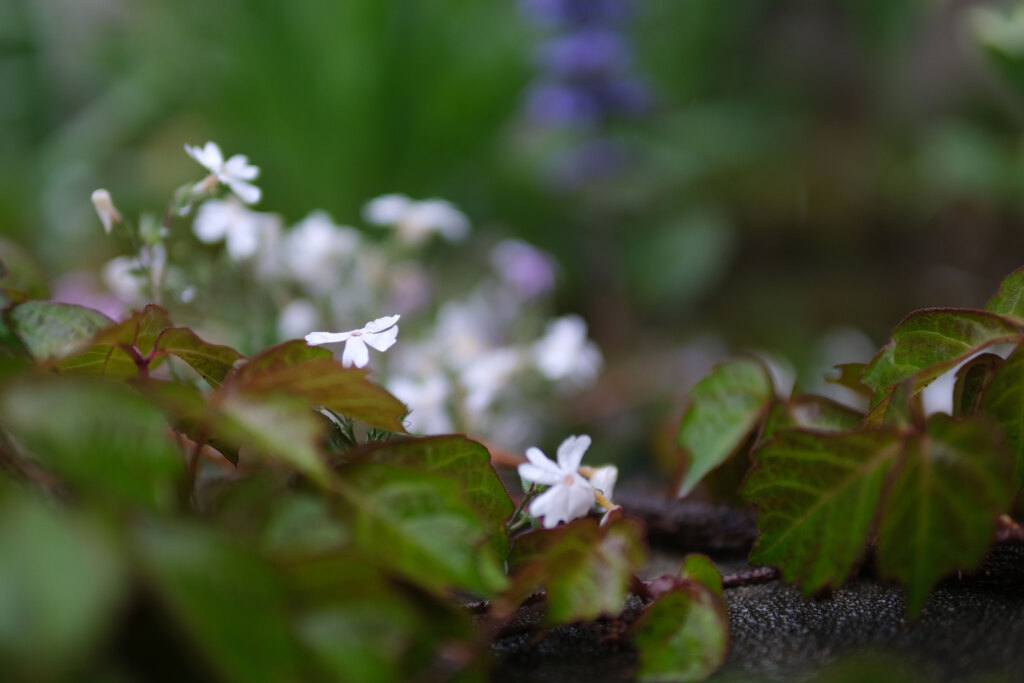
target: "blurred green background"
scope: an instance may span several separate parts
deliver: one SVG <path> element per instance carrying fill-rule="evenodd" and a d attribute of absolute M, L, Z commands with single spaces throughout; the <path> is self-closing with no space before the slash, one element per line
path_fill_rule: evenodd
<path fill-rule="evenodd" d="M 295 221 L 314 208 L 324 208 L 342 222 L 355 222 L 364 201 L 383 192 L 446 197 L 465 210 L 480 231 L 518 235 L 552 251 L 563 265 L 559 307 L 584 313 L 614 367 L 712 331 L 731 349 L 758 346 L 789 357 L 802 369 L 822 335 L 845 324 L 865 331 L 877 345 L 910 309 L 936 305 L 979 305 L 1024 257 L 1024 136 L 1024 15 L 1014 14 L 1014 3 L 923 0 L 633 0 L 627 30 L 635 73 L 649 84 L 654 101 L 646 115 L 613 122 L 601 131 L 630 152 L 617 173 L 570 187 L 552 181 L 551 164 L 565 148 L 567 135 L 540 130 L 524 117 L 524 92 L 538 75 L 535 47 L 550 34 L 513 2 L 365 0 L 331 2 L 258 0 L 0 0 L 0 231 L 28 246 L 52 276 L 111 257 L 114 246 L 103 240 L 88 197 L 95 187 L 108 187 L 126 214 L 161 206 L 173 188 L 200 175 L 181 145 L 216 139 L 228 154 L 242 152 L 263 169 L 261 207 Z"/>

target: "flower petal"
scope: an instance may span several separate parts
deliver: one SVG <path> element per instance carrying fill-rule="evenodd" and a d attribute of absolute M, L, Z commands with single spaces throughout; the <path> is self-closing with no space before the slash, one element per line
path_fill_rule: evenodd
<path fill-rule="evenodd" d="M 401 316 L 400 315 L 387 316 L 379 318 L 367 323 L 362 329 L 365 333 L 378 333 L 388 328 L 397 323 Z"/>
<path fill-rule="evenodd" d="M 610 500 L 612 499 L 614 487 L 616 483 L 618 472 L 616 466 L 604 466 L 594 470 L 589 479 L 591 486 L 599 491 Z"/>
<path fill-rule="evenodd" d="M 224 163 L 224 171 L 229 175 L 241 180 L 253 180 L 258 177 L 260 170 L 259 168 L 249 163 L 246 155 L 239 154 L 235 154 Z"/>
<path fill-rule="evenodd" d="M 366 345 L 361 337 L 350 337 L 346 342 L 343 353 L 342 360 L 343 366 L 349 367 L 354 366 L 358 368 L 363 368 L 369 363 L 369 353 Z"/>
<path fill-rule="evenodd" d="M 305 335 L 305 341 L 310 345 L 317 345 L 342 342 L 348 340 L 351 334 L 350 332 L 331 333 L 325 332 L 313 332 Z"/>
<path fill-rule="evenodd" d="M 384 352 L 396 343 L 397 335 L 399 330 L 398 326 L 394 326 L 384 331 L 377 333 L 368 333 L 363 335 L 363 340 L 371 347 L 379 351 Z"/>
<path fill-rule="evenodd" d="M 591 444 L 591 438 L 587 435 L 581 435 L 579 436 L 571 436 L 564 440 L 557 450 L 557 460 L 560 467 L 567 472 L 575 472 L 579 467 L 584 454 Z"/>
<path fill-rule="evenodd" d="M 218 242 L 225 237 L 232 219 L 232 208 L 230 204 L 220 200 L 212 199 L 203 203 L 198 210 L 192 226 L 193 232 L 200 241 L 207 244 Z"/>
<path fill-rule="evenodd" d="M 566 492 L 564 486 L 558 485 L 547 490 L 532 501 L 529 507 L 529 511 L 532 516 L 543 519 L 543 527 L 548 528 L 554 528 L 559 522 L 568 521 Z"/>
<path fill-rule="evenodd" d="M 520 477 L 525 481 L 548 486 L 552 486 L 562 481 L 563 477 L 560 473 L 555 473 L 528 463 L 524 463 L 519 465 L 517 469 Z"/>
<path fill-rule="evenodd" d="M 537 467 L 561 478 L 567 473 L 562 470 L 539 449 L 535 447 L 529 447 L 525 453 L 528 460 L 531 464 Z"/>
<path fill-rule="evenodd" d="M 262 194 L 260 188 L 247 182 L 231 177 L 222 177 L 221 179 L 228 185 L 232 192 L 236 195 L 243 201 L 249 204 L 256 204 L 260 199 Z"/>
<path fill-rule="evenodd" d="M 591 485 L 581 476 L 577 476 L 572 484 L 565 486 L 565 505 L 567 521 L 586 516 L 589 512 L 594 503 L 595 499 Z"/>

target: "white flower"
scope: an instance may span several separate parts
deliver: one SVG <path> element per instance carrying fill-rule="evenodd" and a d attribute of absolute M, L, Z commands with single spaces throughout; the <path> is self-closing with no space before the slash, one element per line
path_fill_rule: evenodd
<path fill-rule="evenodd" d="M 458 377 L 466 390 L 465 406 L 471 414 L 478 416 L 489 408 L 498 394 L 509 382 L 516 371 L 522 367 L 523 362 L 521 350 L 510 347 L 502 347 L 485 352 L 466 365 Z"/>
<path fill-rule="evenodd" d="M 396 341 L 398 332 L 397 322 L 401 315 L 394 315 L 380 318 L 366 324 L 363 328 L 341 333 L 314 332 L 306 335 L 305 340 L 309 345 L 318 345 L 345 342 L 342 360 L 342 364 L 347 367 L 353 366 L 360 368 L 365 367 L 370 359 L 367 345 L 379 351 L 383 352 L 390 348 Z"/>
<path fill-rule="evenodd" d="M 218 145 L 208 140 L 203 148 L 185 145 L 185 151 L 198 162 L 209 170 L 218 181 L 228 186 L 232 192 L 245 202 L 251 204 L 258 202 L 261 196 L 261 190 L 249 182 L 259 176 L 259 168 L 249 163 L 246 155 L 236 154 L 225 161 Z M 196 184 L 195 191 L 203 191 L 208 187 L 207 180 Z"/>
<path fill-rule="evenodd" d="M 113 225 L 122 222 L 122 216 L 113 204 L 111 196 L 107 190 L 102 188 L 94 191 L 91 196 L 91 200 L 98 215 L 102 223 L 106 234 L 110 234 Z"/>
<path fill-rule="evenodd" d="M 548 323 L 543 337 L 532 345 L 532 357 L 539 371 L 549 380 L 569 380 L 579 383 L 586 383 L 595 379 L 601 368 L 603 362 L 601 354 L 595 344 L 587 339 L 587 325 L 579 315 L 568 315 L 556 319 Z"/>
<path fill-rule="evenodd" d="M 238 261 L 250 258 L 258 252 L 263 234 L 271 229 L 275 219 L 273 215 L 251 211 L 233 197 L 225 200 L 209 199 L 200 206 L 193 224 L 193 232 L 200 241 L 206 243 L 214 243 L 224 240 L 229 257 L 233 260 Z"/>
<path fill-rule="evenodd" d="M 388 389 L 409 408 L 410 412 L 405 421 L 405 426 L 410 433 L 419 434 L 445 434 L 453 432 L 455 428 L 448 411 L 448 400 L 450 396 L 450 384 L 443 374 L 433 374 L 421 380 L 416 380 L 405 377 L 397 377 L 388 382 Z"/>
<path fill-rule="evenodd" d="M 609 465 L 598 468 L 592 470 L 588 478 L 591 485 L 605 496 L 608 500 L 612 500 L 615 483 L 616 484 L 618 473 L 617 467 Z"/>
<path fill-rule="evenodd" d="M 360 234 L 354 229 L 336 225 L 329 215 L 322 211 L 314 211 L 294 227 L 285 238 L 283 259 L 291 276 L 313 293 L 326 294 L 335 289 L 340 281 L 342 266 L 347 259 L 354 256 L 360 245 Z"/>
<path fill-rule="evenodd" d="M 372 200 L 366 204 L 363 210 L 363 219 L 372 224 L 382 226 L 394 226 L 400 240 L 412 246 L 420 245 L 433 234 L 439 234 L 450 241 L 460 241 L 469 234 L 469 222 L 466 216 L 451 203 L 440 199 L 432 199 L 415 201 L 401 194 L 387 194 Z"/>
<path fill-rule="evenodd" d="M 543 519 L 543 526 L 550 529 L 562 522 L 566 522 L 587 515 L 595 500 L 593 485 L 577 471 L 584 455 L 591 442 L 590 436 L 569 436 L 557 449 L 557 463 L 552 461 L 536 447 L 527 448 L 526 455 L 529 462 L 517 466 L 522 480 L 551 487 L 530 502 L 529 511 L 532 516 Z"/>

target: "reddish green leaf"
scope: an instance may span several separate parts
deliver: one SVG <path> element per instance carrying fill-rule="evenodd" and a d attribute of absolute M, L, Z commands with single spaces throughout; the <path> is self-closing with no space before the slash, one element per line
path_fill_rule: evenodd
<path fill-rule="evenodd" d="M 97 311 L 76 305 L 46 301 L 27 301 L 16 305 L 6 312 L 6 321 L 12 332 L 18 337 L 35 360 L 39 362 L 62 358 L 83 349 L 97 333 L 113 324 L 112 320 Z"/>
<path fill-rule="evenodd" d="M 474 510 L 486 529 L 495 551 L 503 558 L 508 555 L 508 542 L 505 525 L 515 506 L 491 465 L 489 452 L 480 444 L 461 436 L 441 436 L 373 443 L 346 454 L 349 459 L 358 462 L 382 462 L 446 477 L 458 484 L 462 499 Z"/>
<path fill-rule="evenodd" d="M 171 354 L 181 359 L 194 369 L 214 388 L 219 386 L 237 361 L 244 357 L 233 348 L 208 343 L 199 338 L 191 329 L 180 327 L 164 329 L 155 341 L 154 354 Z"/>
<path fill-rule="evenodd" d="M 981 402 L 981 411 L 996 418 L 1002 427 L 1015 462 L 1013 481 L 1018 488 L 1024 481 L 1024 346 L 1019 346 L 1005 361 L 986 387 Z"/>
<path fill-rule="evenodd" d="M 830 383 L 844 387 L 853 391 L 859 395 L 869 399 L 873 396 L 873 390 L 861 380 L 866 365 L 863 363 L 847 363 L 834 366 L 839 371 L 839 375 L 834 377 L 825 376 L 825 380 Z"/>
<path fill-rule="evenodd" d="M 995 424 L 982 420 L 956 420 L 944 415 L 935 415 L 928 422 L 926 435 L 911 437 L 905 444 L 903 457 L 890 485 L 882 508 L 878 536 L 877 563 L 882 576 L 899 580 L 908 587 L 908 612 L 918 614 L 930 590 L 939 579 L 957 570 L 969 570 L 980 564 L 994 534 L 996 517 L 1010 504 L 1015 488 L 1012 483 L 1010 459 Z"/>
<path fill-rule="evenodd" d="M 902 445 L 897 432 L 889 429 L 834 434 L 794 431 L 781 432 L 778 438 L 754 451 L 755 465 L 743 490 L 744 496 L 757 506 L 760 535 L 750 557 L 752 563 L 780 567 L 786 580 L 798 582 L 807 593 L 842 584 L 862 555 L 876 513 L 886 477 L 894 465 Z"/>
<path fill-rule="evenodd" d="M 723 592 L 723 583 L 721 574 L 710 558 L 705 555 L 697 553 L 691 553 L 684 557 L 680 573 L 681 579 L 697 582 L 717 595 L 721 596 Z"/>
<path fill-rule="evenodd" d="M 740 359 L 717 365 L 711 374 L 696 384 L 689 396 L 690 405 L 682 420 L 679 435 L 679 444 L 688 458 L 686 470 L 677 494 L 680 498 L 687 494 L 712 470 L 720 465 L 739 449 L 764 418 L 774 398 L 774 391 L 771 379 L 761 363 L 754 360 Z"/>
<path fill-rule="evenodd" d="M 647 561 L 642 527 L 635 520 L 625 519 L 600 527 L 596 520 L 584 519 L 549 530 L 537 530 L 523 535 L 516 540 L 510 561 L 514 569 L 513 585 L 509 592 L 509 600 L 517 602 L 541 585 L 547 588 L 547 621 L 551 625 L 596 619 L 601 616 L 617 614 L 622 611 L 634 574 Z"/>
<path fill-rule="evenodd" d="M 1019 319 L 1024 319 L 1024 268 L 1019 268 L 1004 278 L 997 291 L 985 306 L 985 310 L 1000 315 L 1013 316 Z"/>
<path fill-rule="evenodd" d="M 153 349 L 159 334 L 173 325 L 166 310 L 154 304 L 149 304 L 141 311 L 134 311 L 130 317 L 103 330 L 94 337 L 91 344 L 98 345 L 121 345 L 135 348 L 143 358 L 148 356 Z"/>
<path fill-rule="evenodd" d="M 648 683 L 704 681 L 723 664 L 728 650 L 728 620 L 724 602 L 720 596 L 696 582 L 687 583 L 661 596 L 646 609 L 633 628 L 633 642 L 637 650 L 639 661 L 637 679 Z"/>
<path fill-rule="evenodd" d="M 812 395 L 796 395 L 785 403 L 779 402 L 774 404 L 767 418 L 761 437 L 761 442 L 769 441 L 779 431 L 785 429 L 799 429 L 825 431 L 843 431 L 856 428 L 864 417 L 860 412 L 822 396 Z"/>
<path fill-rule="evenodd" d="M 405 432 L 401 421 L 407 411 L 403 403 L 379 386 L 367 380 L 368 371 L 354 368 L 345 368 L 332 359 L 330 352 L 323 349 L 310 347 L 298 340 L 279 345 L 252 357 L 227 379 L 227 383 L 239 391 L 249 393 L 281 392 L 305 399 L 309 403 L 359 420 L 375 427 L 394 432 Z"/>

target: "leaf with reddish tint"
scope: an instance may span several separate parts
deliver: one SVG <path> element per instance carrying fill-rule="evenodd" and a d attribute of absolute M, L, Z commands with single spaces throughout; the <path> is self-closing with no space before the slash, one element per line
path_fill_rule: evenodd
<path fill-rule="evenodd" d="M 774 398 L 774 391 L 771 379 L 761 363 L 750 359 L 740 359 L 717 365 L 710 374 L 695 385 L 689 396 L 690 405 L 681 422 L 679 434 L 679 444 L 688 458 L 686 470 L 677 494 L 680 498 L 687 494 L 712 470 L 720 465 L 741 447 L 750 435 L 763 420 Z"/>
<path fill-rule="evenodd" d="M 847 363 L 834 366 L 839 371 L 839 375 L 832 377 L 826 376 L 825 379 L 829 383 L 844 387 L 867 399 L 871 398 L 873 394 L 872 388 L 868 386 L 861 380 L 866 364 L 862 363 Z"/>
<path fill-rule="evenodd" d="M 992 313 L 970 309 L 925 309 L 909 314 L 894 330 L 891 342 L 878 353 L 865 369 L 862 381 L 878 392 L 910 377 L 914 377 L 914 392 L 918 391 L 930 381 L 972 354 L 993 344 L 1019 340 L 1020 333 L 1012 321 Z"/>
<path fill-rule="evenodd" d="M 981 411 L 994 417 L 1000 423 L 1015 461 L 1015 466 L 1013 479 L 1014 485 L 1019 487 L 1024 481 L 1024 346 L 1019 346 L 1004 362 L 985 389 L 981 402 Z"/>
<path fill-rule="evenodd" d="M 513 570 L 513 584 L 506 599 L 516 604 L 541 585 L 547 588 L 547 622 L 551 625 L 592 620 L 601 616 L 618 614 L 622 610 L 635 574 L 647 560 L 642 526 L 634 520 L 625 519 L 600 527 L 594 519 L 584 519 L 549 530 L 535 530 L 516 539 L 510 560 Z"/>
<path fill-rule="evenodd" d="M 110 377 L 130 377 L 139 374 L 139 368 L 133 357 L 144 358 L 152 351 L 157 336 L 171 324 L 167 312 L 158 306 L 150 304 L 141 311 L 136 311 L 127 319 L 119 323 L 113 323 L 96 332 L 83 350 L 61 360 L 56 366 L 57 371 L 65 373 L 100 375 Z"/>
<path fill-rule="evenodd" d="M 953 408 L 955 416 L 972 415 L 978 413 L 986 388 L 1005 361 L 1001 356 L 991 353 L 984 353 L 973 358 L 957 370 L 953 394 Z"/>
<path fill-rule="evenodd" d="M 97 333 L 115 323 L 98 311 L 76 305 L 46 301 L 27 301 L 14 306 L 5 313 L 7 325 L 37 362 L 63 358 L 86 347 Z"/>
<path fill-rule="evenodd" d="M 744 496 L 757 507 L 760 535 L 750 557 L 752 563 L 779 567 L 786 580 L 798 582 L 807 594 L 828 587 L 837 587 L 843 583 L 861 557 L 882 495 L 884 484 L 901 451 L 902 443 L 894 429 L 832 434 L 786 430 L 775 439 L 754 452 L 755 464 L 743 489 Z"/>
<path fill-rule="evenodd" d="M 356 545 L 369 558 L 398 572 L 412 582 L 438 594 L 445 594 L 454 588 L 486 597 L 503 588 L 506 582 L 501 562 L 489 543 L 489 532 L 476 511 L 465 501 L 459 484 L 449 477 L 384 463 L 368 462 L 347 466 L 334 487 L 340 498 Z"/>
<path fill-rule="evenodd" d="M 190 328 L 174 327 L 162 331 L 156 340 L 154 349 L 156 354 L 171 354 L 179 358 L 195 370 L 214 388 L 219 386 L 237 361 L 244 357 L 235 350 L 227 346 L 211 344 L 201 340 Z"/>
<path fill-rule="evenodd" d="M 856 428 L 864 417 L 860 412 L 825 397 L 816 395 L 797 395 L 785 403 L 779 402 L 773 406 L 766 421 L 761 438 L 762 443 L 772 439 L 776 432 L 785 429 L 799 429 L 825 431 L 844 431 Z"/>
<path fill-rule="evenodd" d="M 685 580 L 696 581 L 717 595 L 723 595 L 723 583 L 721 574 L 710 558 L 703 554 L 691 553 L 684 557 L 683 563 L 680 572 L 680 577 Z"/>
<path fill-rule="evenodd" d="M 1000 315 L 1013 316 L 1019 319 L 1024 319 L 1024 268 L 1019 268 L 1004 278 L 997 291 L 985 306 L 985 310 Z"/>
<path fill-rule="evenodd" d="M 636 679 L 647 683 L 704 681 L 723 664 L 728 650 L 728 620 L 724 602 L 720 596 L 699 583 L 690 581 L 660 597 L 647 607 L 632 629 L 633 643 L 637 650 L 639 662 Z"/>
<path fill-rule="evenodd" d="M 166 310 L 154 304 L 149 304 L 141 311 L 134 311 L 131 316 L 123 321 L 103 330 L 95 336 L 92 342 L 95 346 L 108 344 L 134 347 L 142 357 L 148 356 L 153 349 L 156 340 L 163 331 L 173 325 Z"/>
<path fill-rule="evenodd" d="M 487 531 L 491 543 L 502 560 L 508 555 L 508 541 L 505 524 L 514 511 L 515 506 L 491 465 L 489 452 L 480 444 L 462 436 L 438 436 L 395 441 L 371 443 L 355 451 L 350 451 L 345 455 L 350 461 L 387 463 L 448 478 L 457 484 L 462 498 L 475 512 Z"/>
<path fill-rule="evenodd" d="M 998 428 L 987 420 L 955 420 L 940 413 L 928 421 L 926 435 L 912 437 L 906 441 L 900 467 L 895 472 L 881 509 L 876 556 L 880 575 L 905 583 L 908 591 L 908 611 L 913 616 L 918 614 L 930 590 L 944 576 L 958 570 L 969 570 L 979 565 L 994 535 L 996 517 L 1008 507 L 1014 492 L 1011 458 L 1001 440 Z M 836 525 L 831 533 L 840 533 Z"/>
<path fill-rule="evenodd" d="M 392 432 L 405 432 L 401 421 L 407 411 L 406 406 L 387 391 L 367 379 L 368 371 L 343 367 L 333 360 L 329 351 L 308 346 L 302 341 L 292 341 L 272 348 L 251 358 L 225 380 L 231 387 L 241 392 L 258 394 L 262 393 L 281 392 L 304 399 L 311 405 L 325 408 L 334 412 L 354 418 L 372 426 Z"/>

